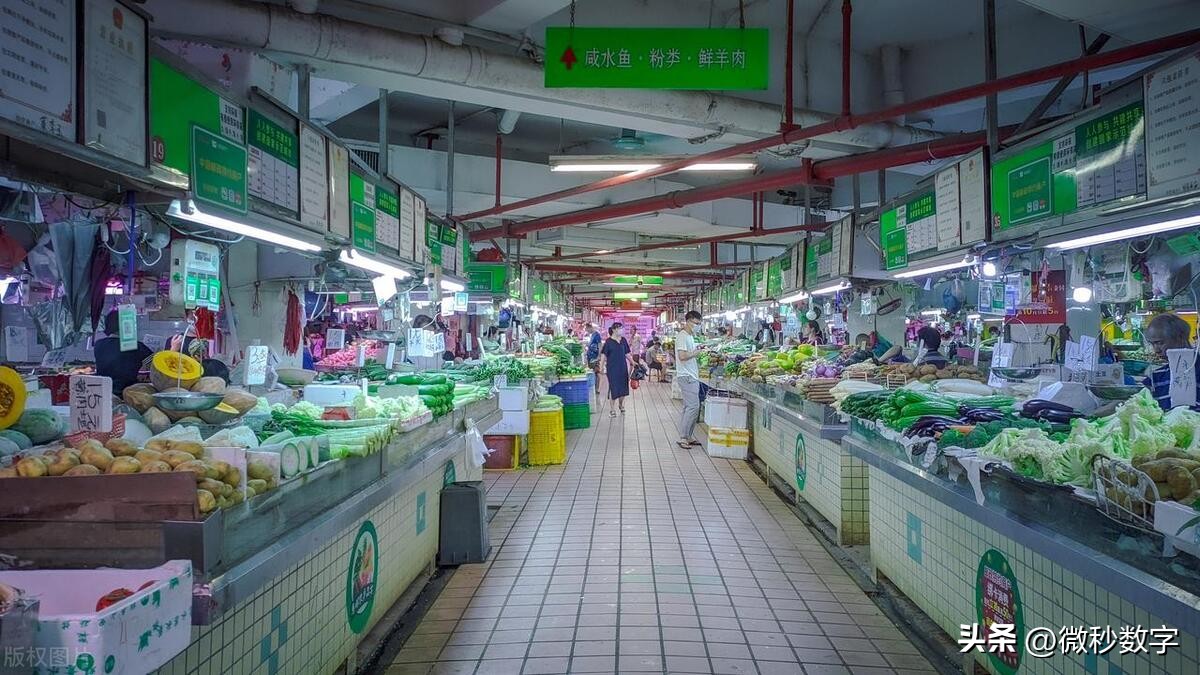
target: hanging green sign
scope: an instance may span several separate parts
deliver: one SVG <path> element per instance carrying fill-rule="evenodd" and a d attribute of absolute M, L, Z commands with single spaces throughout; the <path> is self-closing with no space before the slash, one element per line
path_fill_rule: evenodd
<path fill-rule="evenodd" d="M 123 352 L 137 350 L 137 321 L 136 306 L 132 304 L 123 304 L 118 307 L 118 316 L 119 350 Z"/>
<path fill-rule="evenodd" d="M 915 253 L 938 250 L 938 243 L 936 221 L 937 207 L 935 193 L 930 191 L 918 195 L 901 205 L 883 212 L 880 216 L 880 243 L 884 256 L 884 265 L 886 270 L 901 269 L 908 265 L 910 252 Z"/>
<path fill-rule="evenodd" d="M 362 633 L 368 625 L 373 608 L 378 584 L 379 564 L 378 536 L 372 521 L 366 520 L 361 526 L 351 548 L 349 568 L 347 576 L 345 601 L 348 625 L 351 631 L 356 634 Z"/>
<path fill-rule="evenodd" d="M 448 225 L 443 225 L 440 229 L 440 242 L 445 245 L 452 246 L 457 245 L 458 235 L 457 229 L 455 227 Z"/>
<path fill-rule="evenodd" d="M 1015 574 L 1005 556 L 998 550 L 990 549 L 981 557 L 977 570 L 975 593 L 978 629 L 985 640 L 983 649 L 988 652 L 990 662 L 995 670 L 1002 675 L 1014 675 L 1019 669 L 1026 637 L 1022 603 Z M 992 645 L 986 639 L 991 633 L 990 627 L 995 624 L 1014 626 L 1015 641 Z"/>
<path fill-rule="evenodd" d="M 992 168 L 991 196 L 993 233 L 1003 239 L 1023 236 L 1039 228 L 1037 223 L 1048 218 L 1061 216 L 1116 200 L 1146 194 L 1145 146 L 1142 104 L 1140 100 L 1108 111 L 1070 128 L 1047 132 L 1046 136 L 1057 135 L 996 161 Z"/>
<path fill-rule="evenodd" d="M 251 108 L 247 113 L 249 157 L 248 168 L 248 190 L 251 197 L 283 210 L 291 217 L 299 217 L 299 138 L 295 129 L 288 129 Z"/>
<path fill-rule="evenodd" d="M 352 241 L 354 248 L 368 252 L 376 252 L 375 237 L 376 216 L 375 211 L 357 202 L 352 202 L 351 208 Z"/>
<path fill-rule="evenodd" d="M 781 296 L 783 284 L 783 264 L 785 260 L 789 260 L 786 254 L 785 256 L 771 260 L 768 266 L 767 275 L 767 288 L 766 292 L 768 298 L 778 298 Z"/>
<path fill-rule="evenodd" d="M 616 275 L 607 282 L 607 285 L 663 285 L 663 277 L 652 275 Z"/>
<path fill-rule="evenodd" d="M 247 152 L 245 148 L 199 126 L 194 126 L 193 131 L 191 175 L 193 198 L 197 201 L 242 214 L 247 212 Z"/>
<path fill-rule="evenodd" d="M 198 126 L 223 136 L 239 144 L 244 141 L 243 108 L 222 98 L 216 93 L 159 58 L 150 58 L 150 77 L 149 107 L 150 111 L 150 146 L 152 163 L 176 175 L 187 176 L 192 169 L 192 127 Z"/>
<path fill-rule="evenodd" d="M 467 287 L 469 292 L 500 294 L 505 292 L 507 281 L 507 269 L 504 265 L 500 264 L 470 263 L 466 269 Z"/>
<path fill-rule="evenodd" d="M 649 292 L 631 291 L 613 291 L 613 298 L 616 300 L 644 300 L 649 298 Z"/>
<path fill-rule="evenodd" d="M 767 29 L 641 28 L 547 27 L 546 32 L 544 83 L 545 87 L 682 89 L 705 90 L 760 90 L 768 88 L 770 65 Z"/>
<path fill-rule="evenodd" d="M 529 282 L 530 299 L 532 303 L 539 305 L 544 305 L 549 301 L 548 288 L 546 282 L 536 277 L 532 277 Z"/>
<path fill-rule="evenodd" d="M 763 264 L 757 263 L 752 266 L 750 274 L 750 297 L 752 301 L 756 301 L 765 299 L 766 293 L 766 282 Z"/>

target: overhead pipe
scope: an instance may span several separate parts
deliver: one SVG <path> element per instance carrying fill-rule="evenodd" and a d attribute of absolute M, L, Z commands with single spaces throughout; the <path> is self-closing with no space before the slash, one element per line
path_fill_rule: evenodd
<path fill-rule="evenodd" d="M 851 0 L 843 0 L 842 7 L 842 100 L 841 116 L 848 119 L 851 115 L 851 25 L 852 5 Z"/>
<path fill-rule="evenodd" d="M 502 135 L 498 132 L 495 137 L 495 205 L 499 206 L 501 203 L 502 159 Z"/>
<path fill-rule="evenodd" d="M 585 273 L 592 272 L 601 272 L 609 274 L 645 275 L 645 274 L 669 276 L 684 278 L 713 278 L 723 276 L 718 268 L 717 274 L 708 274 L 703 271 L 713 269 L 708 265 L 698 265 L 666 268 L 630 267 L 601 267 L 582 265 L 564 265 L 538 263 L 530 267 L 545 272 Z M 726 263 L 727 268 L 744 267 L 746 263 Z"/>
<path fill-rule="evenodd" d="M 764 190 L 775 190 L 798 184 L 827 183 L 837 177 L 959 155 L 978 149 L 982 134 L 962 134 L 937 141 L 822 161 L 818 163 L 804 163 L 801 167 L 763 174 L 721 184 L 696 188 L 534 219 L 497 228 L 485 228 L 471 233 L 472 241 L 497 236 L 523 235 L 545 229 L 638 215 L 652 211 L 681 208 L 687 205 L 743 195 Z"/>
<path fill-rule="evenodd" d="M 781 131 L 791 130 L 795 126 L 793 113 L 794 99 L 794 10 L 795 0 L 787 0 L 786 13 L 786 36 L 785 47 L 786 51 L 785 66 L 785 88 L 784 117 Z"/>
<path fill-rule="evenodd" d="M 673 248 L 700 246 L 707 243 L 714 246 L 719 243 L 743 239 L 796 233 L 810 231 L 821 231 L 825 225 L 797 225 L 771 229 L 744 231 L 699 238 L 661 242 L 611 250 L 604 253 L 592 252 L 559 256 L 538 259 L 536 262 L 556 260 L 574 260 L 618 255 Z M 710 248 L 710 257 L 713 252 Z"/>
<path fill-rule="evenodd" d="M 849 129 L 981 97 L 993 93 L 1006 91 L 1089 70 L 1093 70 L 1150 56 L 1200 43 L 1200 29 L 1183 32 L 1112 50 L 1026 71 L 889 107 L 870 113 L 842 117 L 816 125 L 781 132 L 760 140 L 734 145 L 663 164 L 659 168 L 624 174 L 456 217 L 461 222 L 541 204 L 673 173 L 698 163 L 710 163 L 816 137 L 838 129 Z"/>

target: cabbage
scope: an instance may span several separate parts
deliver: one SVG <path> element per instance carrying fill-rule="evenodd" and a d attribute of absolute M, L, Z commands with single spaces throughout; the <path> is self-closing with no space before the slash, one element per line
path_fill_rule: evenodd
<path fill-rule="evenodd" d="M 1128 430 L 1128 438 L 1132 457 L 1154 454 L 1163 449 L 1174 447 L 1176 440 L 1175 435 L 1165 426 L 1160 423 L 1153 422 L 1141 417 L 1133 418 Z"/>
<path fill-rule="evenodd" d="M 1194 412 L 1185 406 L 1177 406 L 1163 416 L 1163 421 L 1173 433 L 1176 439 L 1175 443 L 1178 447 L 1185 448 L 1192 446 L 1200 434 L 1195 433 L 1200 429 L 1200 413 Z"/>
<path fill-rule="evenodd" d="M 1044 431 L 1038 428 L 1009 428 L 1002 431 L 990 442 L 978 450 L 978 456 L 993 457 L 1010 463 L 1017 472 L 1023 475 L 1056 483 L 1065 483 L 1070 478 L 1063 457 L 1065 450 L 1064 446 L 1050 439 Z"/>

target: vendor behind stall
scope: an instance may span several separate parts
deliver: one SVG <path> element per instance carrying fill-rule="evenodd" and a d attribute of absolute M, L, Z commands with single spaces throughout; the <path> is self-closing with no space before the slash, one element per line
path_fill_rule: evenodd
<path fill-rule="evenodd" d="M 136 383 L 142 363 L 152 356 L 153 352 L 141 341 L 137 341 L 135 349 L 127 351 L 121 351 L 120 347 L 118 310 L 112 310 L 105 316 L 105 332 L 107 336 L 95 342 L 94 351 L 97 375 L 112 378 L 112 392 L 118 395 L 128 386 Z"/>
<path fill-rule="evenodd" d="M 930 365 L 943 370 L 948 364 L 948 360 L 940 353 L 941 339 L 940 331 L 932 326 L 925 326 L 918 331 L 917 336 L 919 348 L 918 355 L 915 363 L 919 365 Z"/>
<path fill-rule="evenodd" d="M 1165 313 L 1154 317 L 1147 325 L 1143 333 L 1152 350 L 1165 359 L 1168 349 L 1191 349 L 1191 326 L 1175 314 Z M 1149 388 L 1161 407 L 1168 410 L 1173 406 L 1170 394 L 1171 373 L 1168 365 L 1164 364 L 1151 372 L 1149 377 L 1144 379 L 1144 385 Z M 1200 357 L 1195 364 L 1196 374 L 1197 402 L 1200 402 Z"/>

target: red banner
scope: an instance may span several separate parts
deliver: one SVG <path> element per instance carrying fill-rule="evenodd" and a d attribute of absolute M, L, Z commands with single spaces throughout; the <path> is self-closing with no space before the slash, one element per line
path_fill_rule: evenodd
<path fill-rule="evenodd" d="M 1015 315 L 1007 317 L 1006 323 L 1044 324 L 1059 325 L 1066 323 L 1066 272 L 1061 270 L 1051 270 L 1046 275 L 1046 282 L 1042 284 L 1042 273 L 1038 271 L 1033 272 L 1031 278 L 1031 290 L 1029 302 L 1018 305 Z"/>

